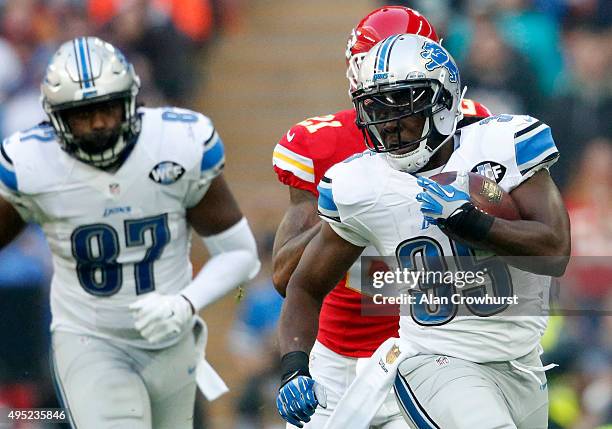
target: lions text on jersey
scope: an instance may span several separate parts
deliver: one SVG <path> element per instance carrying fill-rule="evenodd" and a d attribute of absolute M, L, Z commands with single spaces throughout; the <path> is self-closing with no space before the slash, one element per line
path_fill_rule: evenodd
<path fill-rule="evenodd" d="M 223 144 L 209 119 L 201 114 L 178 108 L 143 108 L 138 110 L 142 118 L 142 130 L 131 154 L 116 172 L 110 173 L 78 161 L 62 150 L 50 125 L 44 123 L 27 131 L 14 134 L 2 143 L 0 161 L 0 195 L 14 204 L 23 218 L 41 224 L 53 253 L 54 275 L 51 288 L 52 330 L 60 330 L 122 341 L 145 349 L 152 347 L 136 330 L 128 306 L 144 294 L 155 290 L 163 294 L 177 293 L 191 281 L 192 269 L 189 259 L 190 233 L 185 216 L 186 210 L 199 202 L 213 180 L 221 171 L 224 161 Z M 156 344 L 155 348 L 165 347 L 181 338 L 175 338 L 169 342 Z"/>
<path fill-rule="evenodd" d="M 414 260 L 415 255 L 425 254 L 437 257 L 459 255 L 471 256 L 473 252 L 464 245 L 451 240 L 435 226 L 425 226 L 415 197 L 420 190 L 415 177 L 389 167 L 385 157 L 371 152 L 365 152 L 329 169 L 319 186 L 319 210 L 322 218 L 344 239 L 358 246 L 374 245 L 382 255 L 397 256 L 399 264 L 411 270 L 419 261 Z M 418 302 L 409 308 L 408 316 L 400 318 L 400 336 L 414 344 L 423 354 L 440 354 L 457 357 L 474 362 L 508 361 L 527 354 L 536 347 L 546 325 L 546 316 L 504 317 L 504 308 L 468 308 L 471 316 L 455 316 L 456 310 L 453 305 L 432 309 Z M 497 115 L 463 128 L 455 135 L 455 149 L 442 171 L 479 171 L 478 165 L 500 166 L 499 185 L 509 193 L 541 168 L 547 168 L 556 161 L 558 154 L 549 127 L 536 119 L 526 116 Z M 473 261 L 473 265 L 463 270 L 485 269 L 499 273 L 495 290 L 504 295 L 521 290 L 535 299 L 549 287 L 550 277 L 533 274 L 505 265 L 496 260 L 465 258 Z M 451 287 L 439 286 L 435 292 L 440 295 L 453 292 Z M 484 168 L 480 170 L 484 175 L 489 170 Z"/>

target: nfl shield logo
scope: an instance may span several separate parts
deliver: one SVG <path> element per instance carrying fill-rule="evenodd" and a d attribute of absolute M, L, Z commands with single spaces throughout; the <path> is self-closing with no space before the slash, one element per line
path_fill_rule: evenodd
<path fill-rule="evenodd" d="M 118 183 L 113 183 L 109 184 L 109 190 L 112 195 L 119 195 L 120 191 L 120 187 Z"/>
<path fill-rule="evenodd" d="M 388 364 L 393 364 L 395 361 L 399 356 L 401 352 L 399 347 L 395 344 L 393 344 L 392 348 L 388 351 L 386 355 L 386 359 L 385 359 Z"/>

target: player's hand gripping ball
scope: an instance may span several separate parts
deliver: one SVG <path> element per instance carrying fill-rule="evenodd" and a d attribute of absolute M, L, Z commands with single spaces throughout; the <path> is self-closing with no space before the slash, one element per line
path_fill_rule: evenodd
<path fill-rule="evenodd" d="M 426 221 L 455 232 L 467 232 L 469 236 L 474 231 L 477 239 L 481 239 L 488 230 L 485 224 L 489 222 L 489 229 L 493 218 L 497 217 L 509 220 L 520 220 L 519 210 L 509 194 L 502 189 L 498 184 L 479 174 L 468 172 L 444 172 L 429 178 L 418 177 L 418 184 L 423 187 L 423 191 L 418 194 L 416 198 L 421 204 L 421 211 Z M 466 225 L 466 223 L 478 223 L 478 225 Z M 475 208 L 479 212 L 474 212 Z"/>

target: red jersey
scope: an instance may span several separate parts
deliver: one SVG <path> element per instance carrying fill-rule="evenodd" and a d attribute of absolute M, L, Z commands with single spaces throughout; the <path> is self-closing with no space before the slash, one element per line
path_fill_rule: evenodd
<path fill-rule="evenodd" d="M 356 114 L 354 108 L 327 115 L 310 118 L 295 125 L 286 133 L 276 146 L 273 153 L 273 167 L 281 183 L 310 192 L 318 198 L 317 184 L 330 167 L 352 155 L 366 150 L 362 133 L 355 124 Z M 317 340 L 336 353 L 351 357 L 370 357 L 380 344 L 390 337 L 398 335 L 399 316 L 363 316 L 361 311 L 364 297 L 360 294 L 360 258 L 346 275 L 327 296 L 323 303 L 320 315 Z M 465 116 L 473 117 L 490 117 L 490 112 L 483 106 L 470 100 L 464 100 L 462 106 Z M 363 256 L 373 256 L 377 254 L 373 248 L 368 248 L 364 251 Z"/>

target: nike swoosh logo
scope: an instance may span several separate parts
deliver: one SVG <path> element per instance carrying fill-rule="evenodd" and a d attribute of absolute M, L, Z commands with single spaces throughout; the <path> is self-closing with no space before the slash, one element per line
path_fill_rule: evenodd
<path fill-rule="evenodd" d="M 292 141 L 295 136 L 295 133 L 292 134 L 289 130 L 286 135 L 287 141 L 290 142 Z"/>
<path fill-rule="evenodd" d="M 297 370 L 291 373 L 286 377 L 284 377 L 284 380 L 287 380 L 283 386 L 283 387 L 292 380 L 299 374 L 299 370 Z"/>
<path fill-rule="evenodd" d="M 453 198 L 455 194 L 455 191 L 454 191 L 451 193 L 448 192 L 445 188 L 441 187 L 440 188 L 445 195 L 449 198 Z"/>

